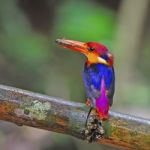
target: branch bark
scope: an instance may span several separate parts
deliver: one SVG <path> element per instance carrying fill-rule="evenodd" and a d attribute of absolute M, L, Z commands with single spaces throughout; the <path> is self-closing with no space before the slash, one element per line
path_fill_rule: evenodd
<path fill-rule="evenodd" d="M 23 90 L 7 86 L 0 85 L 0 119 L 7 121 L 12 122 L 18 125 L 25 125 L 52 131 L 71 135 L 80 139 L 86 139 L 85 134 L 82 132 L 86 130 L 86 124 L 91 116 L 93 118 L 94 110 L 90 113 L 90 108 L 87 108 L 84 104 L 67 101 L 65 101 L 62 99 L 48 96 Z M 97 142 L 100 143 L 114 146 L 126 149 L 150 149 L 150 120 L 136 117 L 114 112 L 110 112 L 110 120 L 101 122 L 104 128 L 105 133 L 103 138 L 98 140 Z"/>

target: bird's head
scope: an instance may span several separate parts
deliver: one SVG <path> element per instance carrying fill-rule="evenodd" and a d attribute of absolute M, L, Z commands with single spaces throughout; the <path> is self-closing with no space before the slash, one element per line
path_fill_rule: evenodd
<path fill-rule="evenodd" d="M 83 54 L 87 57 L 87 63 L 90 64 L 96 64 L 98 63 L 103 64 L 109 66 L 113 66 L 113 56 L 104 45 L 101 44 L 96 42 L 85 42 L 87 43 L 71 40 L 61 39 L 57 39 L 56 41 L 57 43 L 65 48 L 71 49 L 72 50 L 77 51 Z"/>

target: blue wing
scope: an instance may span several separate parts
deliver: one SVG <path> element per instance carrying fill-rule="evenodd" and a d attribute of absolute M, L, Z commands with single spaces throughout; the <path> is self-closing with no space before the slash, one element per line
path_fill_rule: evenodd
<path fill-rule="evenodd" d="M 87 95 L 87 96 L 91 101 L 92 107 L 95 107 L 95 103 L 97 98 L 100 96 L 100 92 L 101 82 L 102 78 L 104 78 L 107 91 L 107 95 L 109 99 L 109 102 L 110 106 L 111 106 L 113 102 L 113 98 L 115 85 L 115 76 L 113 67 L 109 67 L 102 64 L 93 64 L 89 66 L 88 66 L 85 64 L 83 76 L 84 83 Z"/>
<path fill-rule="evenodd" d="M 112 106 L 113 102 L 113 98 L 115 90 L 115 74 L 113 66 L 111 72 L 112 79 L 109 86 L 108 91 L 108 95 L 107 93 L 109 100 L 109 105 Z"/>

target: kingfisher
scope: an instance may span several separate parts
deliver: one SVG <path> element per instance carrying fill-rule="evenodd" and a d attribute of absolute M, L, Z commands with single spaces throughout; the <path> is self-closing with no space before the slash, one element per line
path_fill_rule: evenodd
<path fill-rule="evenodd" d="M 114 58 L 112 54 L 110 52 L 107 47 L 100 43 L 96 42 L 83 42 L 71 40 L 63 39 L 57 39 L 56 42 L 63 47 L 66 48 L 79 52 L 85 55 L 87 59 L 84 65 L 83 78 L 84 83 L 87 97 L 86 104 L 92 108 L 95 109 L 98 114 L 99 118 L 102 120 L 107 120 L 109 117 L 109 110 L 111 105 L 112 107 L 114 93 L 115 89 L 115 74 L 113 64 L 114 66 Z"/>

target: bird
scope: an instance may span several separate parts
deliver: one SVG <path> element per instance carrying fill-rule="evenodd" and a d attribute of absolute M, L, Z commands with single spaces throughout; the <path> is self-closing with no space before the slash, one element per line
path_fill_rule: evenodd
<path fill-rule="evenodd" d="M 115 90 L 115 80 L 114 63 L 114 59 L 113 55 L 106 46 L 100 43 L 96 42 L 82 42 L 73 40 L 63 39 L 57 39 L 56 42 L 59 45 L 65 48 L 70 49 L 74 51 L 79 52 L 85 55 L 87 59 L 84 65 L 83 76 L 83 80 L 85 88 L 87 98 L 86 103 L 86 105 L 96 110 L 96 111 L 98 115 L 101 120 L 107 120 L 109 117 L 109 110 L 112 105 L 113 101 L 113 98 Z"/>

